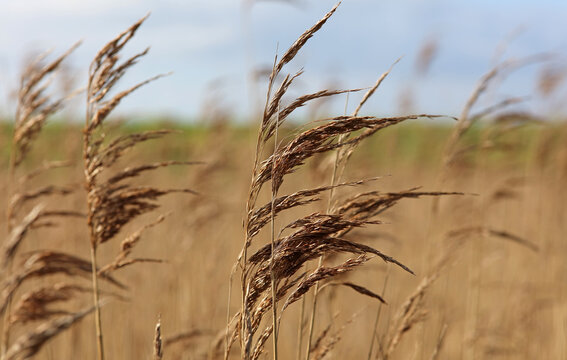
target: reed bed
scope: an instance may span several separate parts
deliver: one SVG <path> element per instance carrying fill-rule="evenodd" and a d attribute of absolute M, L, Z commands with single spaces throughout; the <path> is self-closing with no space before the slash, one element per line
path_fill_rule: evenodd
<path fill-rule="evenodd" d="M 126 71 L 148 54 L 148 49 L 125 57 L 125 48 L 147 17 L 138 20 L 97 52 L 87 74 L 85 126 L 47 123 L 75 93 L 53 94 L 51 84 L 60 66 L 79 44 L 49 62 L 46 54 L 24 68 L 12 130 L 0 132 L 3 175 L 0 179 L 0 198 L 4 205 L 4 235 L 0 250 L 0 313 L 2 320 L 1 358 L 168 359 L 391 359 L 562 358 L 566 356 L 565 254 L 565 193 L 562 187 L 567 177 L 567 128 L 563 122 L 550 123 L 514 107 L 524 99 L 510 97 L 479 110 L 479 101 L 499 76 L 548 59 L 545 54 L 514 61 L 504 61 L 481 78 L 458 118 L 421 113 L 387 117 L 362 115 L 366 101 L 382 92 L 397 61 L 366 89 L 324 89 L 289 99 L 289 95 L 303 72 L 285 73 L 296 56 L 340 9 L 338 4 L 274 59 L 264 108 L 256 125 L 236 126 L 221 119 L 203 131 L 181 126 L 177 129 L 152 128 L 138 133 L 112 120 L 111 112 L 138 88 L 158 79 L 162 74 L 118 91 L 117 87 Z M 344 114 L 297 124 L 293 114 L 319 98 L 346 101 Z M 418 73 L 425 73 L 435 48 L 433 42 L 424 47 Z M 59 147 L 72 135 L 83 141 L 82 149 Z M 425 124 L 442 117 L 448 125 Z"/>

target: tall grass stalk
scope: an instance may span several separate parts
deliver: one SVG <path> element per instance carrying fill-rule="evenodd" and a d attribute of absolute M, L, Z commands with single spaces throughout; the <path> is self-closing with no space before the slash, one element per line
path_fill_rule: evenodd
<path fill-rule="evenodd" d="M 314 288 L 312 304 L 312 311 L 310 317 L 308 335 L 308 339 L 306 353 L 306 359 L 309 360 L 310 356 L 310 352 L 313 335 L 314 327 L 317 305 L 317 298 L 318 296 L 320 283 L 317 282 Z M 337 180 L 337 175 L 339 164 L 340 149 L 337 149 L 334 153 L 335 157 L 332 174 L 331 181 L 331 187 L 329 191 L 329 195 L 327 205 L 326 213 L 329 214 L 331 213 L 331 209 L 335 187 Z M 350 92 L 346 92 L 346 97 L 344 109 L 344 116 L 346 116 L 347 112 L 348 105 Z M 323 264 L 323 255 L 318 260 L 317 270 L 321 268 Z M 340 143 L 347 137 L 343 134 L 339 136 L 338 141 Z"/>
<path fill-rule="evenodd" d="M 275 248 L 275 200 L 277 196 L 277 188 L 272 185 L 271 212 L 271 253 L 270 268 L 271 286 L 272 304 L 273 348 L 273 356 L 274 360 L 278 360 L 278 341 L 277 306 L 277 295 L 276 297 L 277 290 L 276 286 L 277 286 L 274 270 L 275 264 L 274 252 Z M 280 107 L 278 102 L 274 137 L 274 154 L 276 153 L 278 146 L 278 137 L 279 117 Z M 275 161 L 272 165 L 272 178 L 274 177 Z"/>

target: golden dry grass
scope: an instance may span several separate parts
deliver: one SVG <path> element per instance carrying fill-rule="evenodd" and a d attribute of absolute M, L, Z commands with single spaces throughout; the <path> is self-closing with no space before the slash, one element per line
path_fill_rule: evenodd
<path fill-rule="evenodd" d="M 428 357 L 435 351 L 442 328 L 447 324 L 446 335 L 437 358 L 560 358 L 565 354 L 564 327 L 566 316 L 564 275 L 565 193 L 562 189 L 567 173 L 566 127 L 535 128 L 521 139 L 530 150 L 521 155 L 511 152 L 498 156 L 480 153 L 450 173 L 444 188 L 474 195 L 442 200 L 436 219 L 431 214 L 431 200 L 406 199 L 380 217 L 386 224 L 372 226 L 359 234 L 366 242 L 395 257 L 412 268 L 417 276 L 390 269 L 383 262 L 373 261 L 368 268 L 340 281 L 354 281 L 382 295 L 389 304 L 382 306 L 376 337 L 385 345 L 391 328 L 402 305 L 434 268 L 447 249 L 454 255 L 425 293 L 419 311 L 425 317 L 401 338 L 392 358 Z M 151 354 L 157 314 L 161 313 L 161 321 L 165 358 L 180 359 L 198 358 L 225 327 L 228 275 L 241 247 L 243 205 L 246 201 L 250 163 L 254 150 L 245 131 L 228 129 L 203 132 L 197 142 L 190 134 L 175 134 L 169 145 L 144 146 L 142 154 L 128 156 L 124 163 L 170 154 L 207 162 L 202 168 L 177 168 L 150 175 L 144 181 L 162 186 L 180 187 L 189 183 L 203 195 L 196 198 L 178 197 L 165 199 L 163 211 L 170 213 L 162 225 L 147 230 L 136 250 L 136 256 L 167 259 L 167 263 L 123 270 L 115 275 L 132 289 L 125 294 L 128 299 L 112 298 L 102 312 L 108 358 L 143 358 Z M 400 191 L 419 185 L 425 190 L 435 189 L 441 158 L 440 148 L 431 149 L 426 139 L 447 131 L 434 127 L 410 127 L 399 130 L 393 129 L 365 142 L 346 170 L 345 179 L 389 175 L 365 186 L 363 190 Z M 332 351 L 333 358 L 367 358 L 378 303 L 345 288 L 328 287 L 323 289 L 315 331 L 316 336 L 330 324 L 337 330 L 355 314 L 361 312 L 341 333 L 342 339 Z M 63 249 L 83 257 L 88 257 L 88 232 L 82 220 L 60 221 L 60 226 L 32 231 L 21 249 L 21 253 L 44 248 Z M 40 358 L 95 358 L 92 318 L 87 319 L 50 342 L 40 354 Z M 282 358 L 295 358 L 297 324 L 299 305 L 295 303 L 283 317 L 280 332 L 280 353 Z M 79 154 L 53 148 L 72 133 L 81 136 L 78 128 L 70 128 L 39 139 L 28 162 L 41 161 L 39 154 L 64 152 L 79 164 Z M 323 185 L 316 161 L 290 177 L 284 187 L 297 188 Z M 79 183 L 82 175 L 80 165 L 55 170 L 37 183 L 45 181 Z M 48 201 L 76 211 L 84 211 L 84 196 L 79 189 L 75 194 L 64 196 L 55 195 Z M 539 251 L 486 231 L 482 227 L 518 235 L 537 247 Z M 107 249 L 101 248 L 103 263 L 110 262 L 118 250 L 117 243 Z M 119 236 L 123 237 L 142 226 L 139 222 L 128 226 Z M 404 143 L 404 137 L 417 135 L 422 139 L 410 144 Z M 324 202 L 311 204 L 309 211 L 324 208 Z M 2 199 L 6 199 L 6 177 L 2 177 Z M 298 215 L 284 213 L 282 224 Z M 103 291 L 114 292 L 112 285 L 103 285 Z M 381 293 L 386 276 L 388 280 L 385 292 Z M 235 297 L 232 306 L 237 309 L 239 301 Z M 148 215 L 147 222 L 156 217 Z"/>
<path fill-rule="evenodd" d="M 6 231 L 1 249 L 1 268 L 2 359 L 53 358 L 172 358 L 314 359 L 339 358 L 398 359 L 565 358 L 566 312 L 564 303 L 565 197 L 562 186 L 567 178 L 567 129 L 563 123 L 545 123 L 532 114 L 505 110 L 520 101 L 512 97 L 478 112 L 477 102 L 497 75 L 542 59 L 541 55 L 498 64 L 482 78 L 453 126 L 403 124 L 441 117 L 422 114 L 380 118 L 358 115 L 363 105 L 387 76 L 391 68 L 361 97 L 353 115 L 335 116 L 300 128 L 285 119 L 310 100 L 346 94 L 347 100 L 360 90 L 323 90 L 286 102 L 285 93 L 302 73 L 277 76 L 333 14 L 338 4 L 275 60 L 256 142 L 253 127 L 238 128 L 222 122 L 200 129 L 154 130 L 132 133 L 105 120 L 122 99 L 157 76 L 120 92 L 111 91 L 123 74 L 147 53 L 147 49 L 121 62 L 119 53 L 143 22 L 144 17 L 98 51 L 88 73 L 86 124 L 82 131 L 70 123 L 43 132 L 47 118 L 62 107 L 63 100 L 50 101 L 48 75 L 56 71 L 69 52 L 50 63 L 36 62 L 23 75 L 13 135 L 0 134 L 9 154 L 2 159 L 6 171 L 0 181 Z M 170 165 L 195 165 L 193 158 L 204 161 L 189 169 Z M 170 140 L 161 144 L 147 141 L 167 136 Z"/>

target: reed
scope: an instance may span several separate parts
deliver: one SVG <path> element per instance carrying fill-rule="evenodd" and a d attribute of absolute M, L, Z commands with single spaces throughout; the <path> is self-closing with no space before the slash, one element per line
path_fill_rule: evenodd
<path fill-rule="evenodd" d="M 167 161 L 128 167 L 116 171 L 110 168 L 118 162 L 125 153 L 140 143 L 160 138 L 172 132 L 168 130 L 158 130 L 121 136 L 107 142 L 103 125 L 110 114 L 122 100 L 141 87 L 165 75 L 158 75 L 112 95 L 112 90 L 126 72 L 148 53 L 148 48 L 120 62 L 120 54 L 147 17 L 146 15 L 105 45 L 95 56 L 90 66 L 88 80 L 86 121 L 83 133 L 83 152 L 85 183 L 88 210 L 87 221 L 90 237 L 93 293 L 98 359 L 104 360 L 103 332 L 101 319 L 99 277 L 133 264 L 143 262 L 161 262 L 161 259 L 143 258 L 131 258 L 130 254 L 133 248 L 139 241 L 143 231 L 163 221 L 163 216 L 155 222 L 145 226 L 121 242 L 121 251 L 113 262 L 99 269 L 97 262 L 97 252 L 98 248 L 116 237 L 124 226 L 139 216 L 157 209 L 160 205 L 155 201 L 165 195 L 175 193 L 196 193 L 188 189 L 162 189 L 151 186 L 135 186 L 127 181 L 149 171 L 174 165 L 189 165 L 195 163 L 184 161 Z"/>
<path fill-rule="evenodd" d="M 301 190 L 289 195 L 280 195 L 279 191 L 286 177 L 294 172 L 313 156 L 348 147 L 341 157 L 341 162 L 350 154 L 354 145 L 380 130 L 407 120 L 437 115 L 412 115 L 382 118 L 358 115 L 360 108 L 381 83 L 385 75 L 368 92 L 353 115 L 346 115 L 325 119 L 308 130 L 300 131 L 285 143 L 278 142 L 277 133 L 283 122 L 295 109 L 316 98 L 359 91 L 361 89 L 341 90 L 324 90 L 298 97 L 287 105 L 282 105 L 282 99 L 292 84 L 303 72 L 285 75 L 276 89 L 276 81 L 285 65 L 291 61 L 306 43 L 336 11 L 339 4 L 296 40 L 280 59 L 276 56 L 269 80 L 267 98 L 259 131 L 244 224 L 245 238 L 244 245 L 237 262 L 241 272 L 242 307 L 229 323 L 225 359 L 229 355 L 232 344 L 239 338 L 242 359 L 256 359 L 263 353 L 265 343 L 272 335 L 273 341 L 273 357 L 277 359 L 277 327 L 286 308 L 300 299 L 312 288 L 343 273 L 351 271 L 375 257 L 396 265 L 410 273 L 414 274 L 406 265 L 374 248 L 344 237 L 353 229 L 381 223 L 374 217 L 402 197 L 436 196 L 448 194 L 441 192 L 419 193 L 412 190 L 401 193 L 383 194 L 377 192 L 361 193 L 336 205 L 336 211 L 318 212 L 297 219 L 283 226 L 276 236 L 275 220 L 282 211 L 298 207 L 317 200 L 320 193 L 348 185 L 355 186 L 369 182 L 364 180 L 353 183 L 334 184 L 334 179 L 329 186 Z M 315 271 L 300 273 L 301 269 L 312 260 L 338 253 L 348 253 L 356 256 L 336 266 L 323 266 L 321 261 Z M 248 257 L 248 250 L 260 231 L 267 223 L 271 224 L 271 242 Z M 264 205 L 257 205 L 260 193 L 265 184 L 271 184 L 271 201 Z M 347 282 L 341 283 L 360 293 L 384 301 L 380 296 L 361 286 Z M 261 330 L 262 321 L 268 310 L 272 310 L 272 323 Z M 274 149 L 268 156 L 264 156 L 264 150 L 270 141 L 274 143 Z M 307 360 L 311 353 L 312 320 L 308 340 Z M 278 314 L 278 301 L 285 300 Z"/>

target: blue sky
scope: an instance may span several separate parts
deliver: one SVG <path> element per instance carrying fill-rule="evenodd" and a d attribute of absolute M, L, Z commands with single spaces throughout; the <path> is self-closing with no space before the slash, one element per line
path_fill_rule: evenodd
<path fill-rule="evenodd" d="M 239 116 L 250 114 L 251 105 L 262 101 L 264 88 L 260 81 L 253 92 L 246 76 L 252 68 L 269 66 L 278 45 L 281 52 L 334 5 L 336 1 L 320 0 L 295 0 L 293 5 L 275 1 L 259 1 L 248 7 L 240 0 L 163 0 L 159 1 L 113 0 L 82 1 L 72 0 L 0 0 L 0 112 L 5 114 L 14 110 L 8 94 L 16 88 L 22 61 L 27 55 L 52 49 L 58 54 L 81 38 L 84 43 L 70 59 L 80 84 L 84 84 L 87 66 L 99 47 L 150 10 L 151 15 L 127 50 L 132 53 L 151 45 L 151 53 L 120 83 L 124 87 L 157 73 L 173 71 L 172 75 L 140 90 L 121 105 L 119 112 L 151 115 L 162 114 L 187 118 L 200 116 L 211 98 Z M 456 115 L 481 75 L 492 67 L 497 59 L 518 58 L 540 52 L 556 52 L 555 66 L 567 66 L 567 0 L 500 1 L 416 0 L 381 1 L 373 0 L 344 0 L 336 13 L 288 68 L 289 72 L 304 68 L 305 73 L 292 91 L 292 96 L 332 86 L 341 88 L 370 86 L 399 56 L 403 58 L 366 109 L 366 113 L 390 114 L 399 112 L 402 94 L 411 94 L 413 111 Z M 566 111 L 560 100 L 544 100 L 537 96 L 536 81 L 542 66 L 532 66 L 510 76 L 485 102 L 509 95 L 533 95 L 526 107 L 535 111 Z M 416 57 L 423 45 L 433 38 L 438 50 L 429 70 L 424 76 L 416 72 Z M 345 97 L 336 100 L 329 110 L 342 111 Z M 563 88 L 555 97 L 564 98 L 567 93 Z M 251 100 L 251 92 L 258 95 L 258 101 Z"/>

